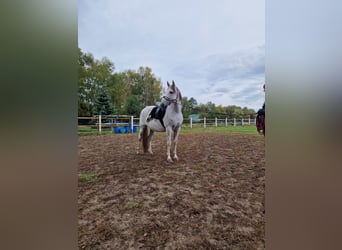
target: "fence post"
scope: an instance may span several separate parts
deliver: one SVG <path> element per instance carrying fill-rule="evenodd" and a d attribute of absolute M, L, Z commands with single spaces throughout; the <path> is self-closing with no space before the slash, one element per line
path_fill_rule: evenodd
<path fill-rule="evenodd" d="M 236 118 L 234 118 L 233 121 L 233 125 L 235 128 L 236 124 Z"/>
<path fill-rule="evenodd" d="M 244 125 L 244 121 L 242 117 L 241 119 L 241 125 L 243 126 Z"/>
<path fill-rule="evenodd" d="M 249 125 L 251 125 L 251 120 L 249 116 Z"/>
<path fill-rule="evenodd" d="M 215 119 L 215 127 L 217 127 L 217 116 Z"/>
<path fill-rule="evenodd" d="M 228 121 L 227 120 L 227 116 L 225 119 L 225 125 L 227 128 Z"/>
<path fill-rule="evenodd" d="M 192 117 L 190 117 L 190 128 L 192 128 Z"/>
<path fill-rule="evenodd" d="M 101 120 L 101 115 L 99 115 L 98 120 L 99 128 L 99 132 L 100 134 L 102 130 L 102 126 L 101 122 L 102 118 Z"/>
<path fill-rule="evenodd" d="M 133 133 L 133 128 L 134 126 L 133 121 L 133 117 L 132 115 L 130 120 L 132 121 L 130 121 L 131 125 L 131 133 Z"/>
<path fill-rule="evenodd" d="M 204 117 L 204 128 L 206 128 L 206 117 Z"/>

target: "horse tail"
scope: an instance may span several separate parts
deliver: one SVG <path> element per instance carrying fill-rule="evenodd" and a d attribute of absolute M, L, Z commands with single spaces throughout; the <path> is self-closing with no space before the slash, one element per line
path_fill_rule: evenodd
<path fill-rule="evenodd" d="M 145 126 L 141 129 L 143 129 L 142 137 L 142 141 L 144 153 L 148 152 L 148 128 L 149 127 Z"/>

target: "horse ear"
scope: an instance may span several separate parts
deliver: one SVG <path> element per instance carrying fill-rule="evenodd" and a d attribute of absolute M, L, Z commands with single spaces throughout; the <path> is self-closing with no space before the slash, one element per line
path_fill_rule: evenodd
<path fill-rule="evenodd" d="M 167 82 L 167 86 L 170 87 L 170 85 L 168 81 Z"/>
<path fill-rule="evenodd" d="M 172 79 L 172 85 L 175 86 L 175 83 Z"/>

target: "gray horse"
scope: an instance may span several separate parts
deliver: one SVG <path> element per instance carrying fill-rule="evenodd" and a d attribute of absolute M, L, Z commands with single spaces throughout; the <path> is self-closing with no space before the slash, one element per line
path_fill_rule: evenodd
<path fill-rule="evenodd" d="M 177 150 L 177 143 L 179 134 L 183 120 L 182 110 L 182 97 L 181 93 L 173 81 L 171 85 L 167 81 L 167 87 L 166 94 L 163 98 L 163 105 L 166 106 L 165 116 L 162 119 L 162 123 L 159 119 L 153 118 L 151 120 L 150 116 L 151 112 L 155 106 L 146 106 L 140 113 L 140 123 L 139 121 L 140 128 L 138 146 L 138 152 L 140 151 L 140 147 L 141 139 L 143 145 L 144 153 L 148 152 L 153 155 L 151 143 L 154 132 L 166 132 L 167 136 L 167 162 L 173 162 L 170 155 L 171 145 L 171 136 L 173 130 L 174 154 L 174 159 L 178 161 Z M 150 129 L 150 133 L 148 135 L 148 128 Z"/>

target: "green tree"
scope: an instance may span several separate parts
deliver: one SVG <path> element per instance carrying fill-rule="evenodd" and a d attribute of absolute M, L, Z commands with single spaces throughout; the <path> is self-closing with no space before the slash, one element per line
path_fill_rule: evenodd
<path fill-rule="evenodd" d="M 237 107 L 234 109 L 233 116 L 235 118 L 241 118 L 245 115 L 244 114 L 242 110 L 241 107 Z"/>
<path fill-rule="evenodd" d="M 151 69 L 147 67 L 139 67 L 138 71 L 130 70 L 125 71 L 121 76 L 125 84 L 129 87 L 130 91 L 129 90 L 130 95 L 134 95 L 136 100 L 139 102 L 139 106 L 142 107 L 149 105 L 153 105 L 161 99 L 161 95 L 162 87 L 161 80 L 159 79 L 153 74 Z"/>
<path fill-rule="evenodd" d="M 227 106 L 226 109 L 225 108 L 228 118 L 240 118 L 245 117 L 245 115 L 241 107 L 234 105 L 229 105 L 231 106 Z"/>
<path fill-rule="evenodd" d="M 110 115 L 114 113 L 114 111 L 109 98 L 106 92 L 105 88 L 101 88 L 97 97 L 95 100 L 94 105 L 94 113 L 98 115 Z"/>
<path fill-rule="evenodd" d="M 198 115 L 199 113 L 201 117 L 208 117 L 208 108 L 206 104 L 201 104 L 203 103 L 199 104 L 197 108 L 198 110 Z"/>
<path fill-rule="evenodd" d="M 189 114 L 195 114 L 199 113 L 198 104 L 197 100 L 195 98 L 191 97 L 190 98 L 188 101 L 189 109 Z"/>
<path fill-rule="evenodd" d="M 224 107 L 221 105 L 217 106 L 216 105 L 215 112 L 217 117 L 221 119 L 225 118 L 226 116 L 227 118 L 227 114 L 225 108 L 226 107 Z"/>
<path fill-rule="evenodd" d="M 96 60 L 91 53 L 83 53 L 79 48 L 78 69 L 79 74 L 78 85 L 78 112 L 79 116 L 92 114 L 94 104 L 95 100 L 99 94 L 100 89 L 106 87 L 111 79 L 112 75 L 114 71 L 114 64 L 109 59 L 105 57 L 100 60 Z"/>
<path fill-rule="evenodd" d="M 89 98 L 89 94 L 90 90 L 86 83 L 87 81 L 87 68 L 91 65 L 93 64 L 94 60 L 93 56 L 90 54 L 84 54 L 79 48 L 78 51 L 78 116 L 91 116 L 92 114 L 92 108 L 91 99 Z"/>
<path fill-rule="evenodd" d="M 138 71 L 139 79 L 139 83 L 141 86 L 142 92 L 141 92 L 143 99 L 143 105 L 145 106 L 149 105 L 153 105 L 158 101 L 159 101 L 161 97 L 162 85 L 160 79 L 157 79 L 153 73 L 152 74 L 152 69 L 148 67 L 139 67 Z"/>
<path fill-rule="evenodd" d="M 189 100 L 189 107 L 192 111 L 196 109 L 198 105 L 198 103 L 192 96 Z"/>
<path fill-rule="evenodd" d="M 139 101 L 139 96 L 135 95 L 131 95 L 130 97 L 129 95 L 126 106 L 126 110 L 127 114 L 129 114 L 135 116 L 139 116 L 140 112 L 142 109 L 143 108 L 140 102 Z"/>
<path fill-rule="evenodd" d="M 256 111 L 253 109 L 249 109 L 247 108 L 242 110 L 244 110 L 245 117 L 248 118 L 254 119 L 256 116 Z"/>
<path fill-rule="evenodd" d="M 184 117 L 187 118 L 188 118 L 191 113 L 191 111 L 188 99 L 187 97 L 182 97 L 182 112 Z"/>
<path fill-rule="evenodd" d="M 208 118 L 212 119 L 216 117 L 216 107 L 214 103 L 210 101 L 210 103 L 209 101 L 206 105 L 207 109 L 206 107 L 207 111 L 207 118 Z"/>
<path fill-rule="evenodd" d="M 117 114 L 122 114 L 126 112 L 126 106 L 128 99 L 131 94 L 131 89 L 129 85 L 125 83 L 124 78 L 125 74 L 123 73 L 117 73 L 113 74 L 107 85 L 107 92 L 111 100 L 111 102 L 115 111 L 119 113 Z"/>

